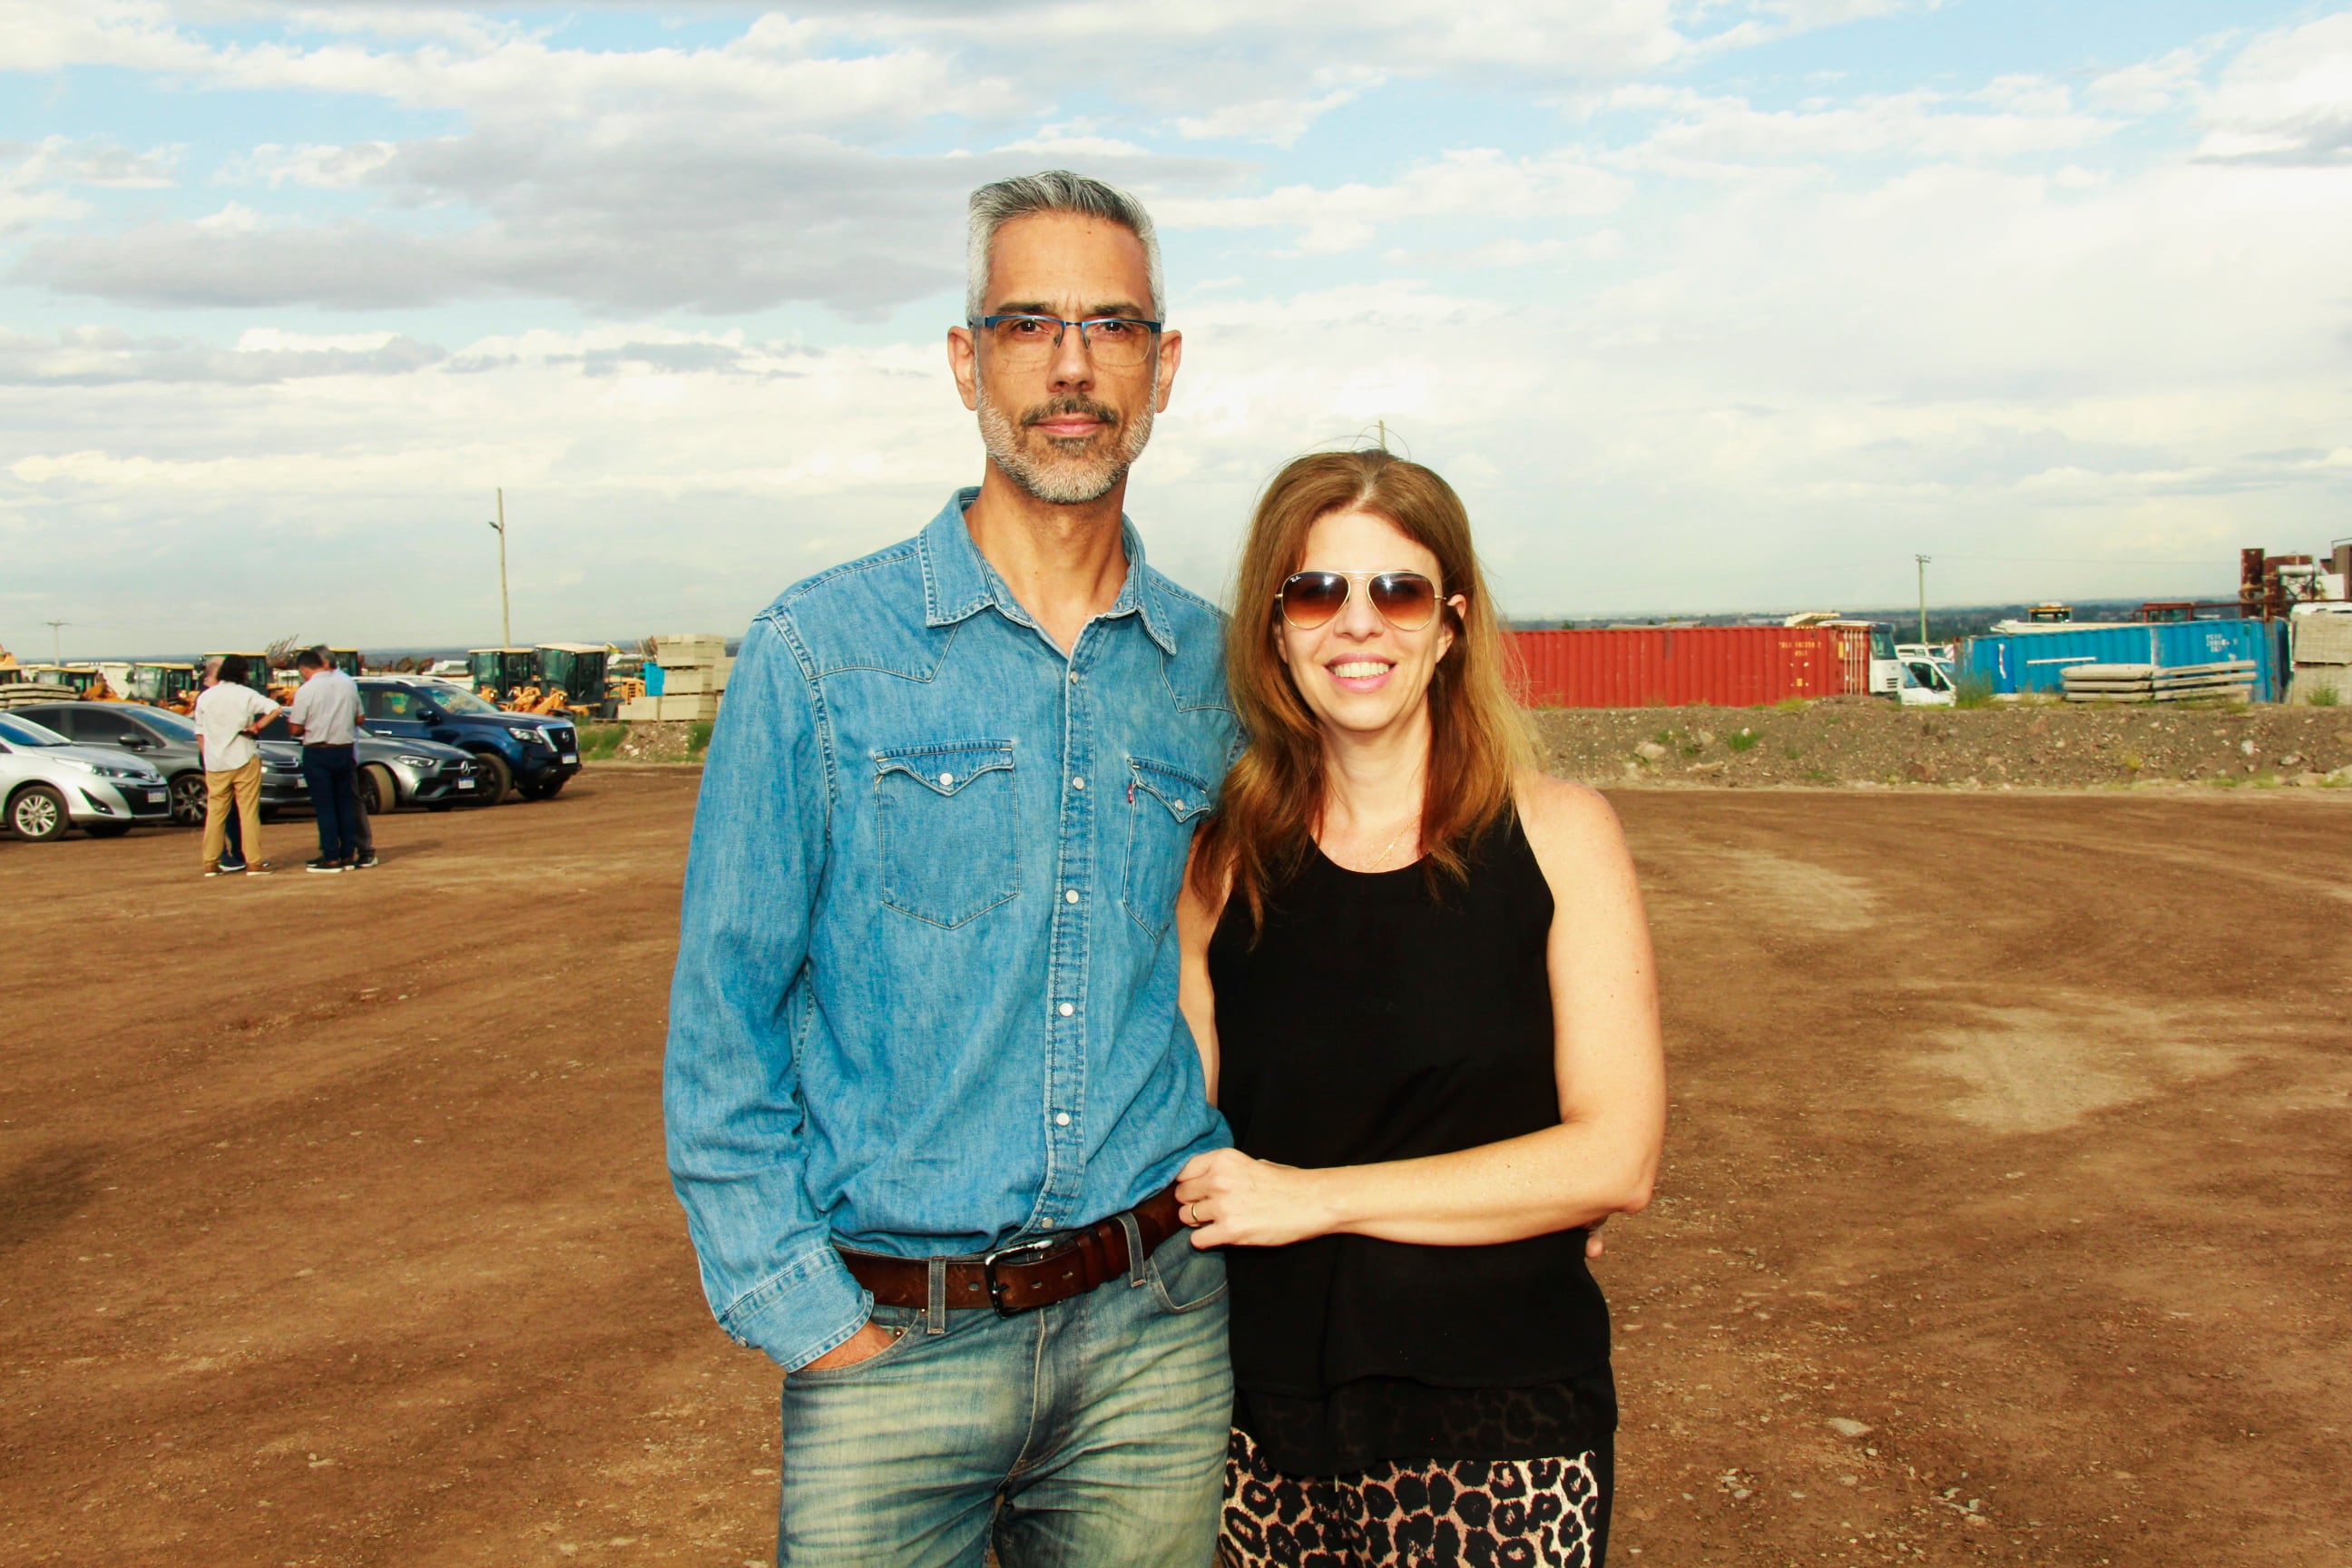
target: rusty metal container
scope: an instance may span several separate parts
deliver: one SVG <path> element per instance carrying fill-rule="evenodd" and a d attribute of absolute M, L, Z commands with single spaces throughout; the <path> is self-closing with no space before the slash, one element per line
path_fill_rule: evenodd
<path fill-rule="evenodd" d="M 1619 708 L 1704 705 L 1736 707 L 1867 692 L 1866 632 L 1860 660 L 1849 657 L 1849 637 L 1838 627 L 1692 626 L 1516 631 L 1509 635 L 1519 669 L 1521 700 L 1532 707 Z"/>

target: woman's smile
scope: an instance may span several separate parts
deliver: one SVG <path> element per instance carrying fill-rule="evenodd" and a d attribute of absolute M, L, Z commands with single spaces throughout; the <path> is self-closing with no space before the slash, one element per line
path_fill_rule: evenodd
<path fill-rule="evenodd" d="M 1342 689 L 1360 692 L 1376 691 L 1385 686 L 1394 667 L 1394 660 L 1354 655 L 1327 662 L 1326 668 Z"/>

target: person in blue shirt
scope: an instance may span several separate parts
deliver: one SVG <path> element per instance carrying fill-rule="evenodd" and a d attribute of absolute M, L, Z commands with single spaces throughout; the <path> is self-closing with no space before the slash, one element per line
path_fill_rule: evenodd
<path fill-rule="evenodd" d="M 794 584 L 751 624 L 709 752 L 687 874 L 664 1083 L 669 1161 L 712 1310 L 727 1333 L 784 1368 L 778 1562 L 787 1564 L 1040 1564 L 1200 1565 L 1213 1552 L 1231 1401 L 1223 1259 L 1189 1243 L 1171 1188 L 1188 1159 L 1232 1142 L 1205 1094 L 1201 1058 L 1180 1011 L 1175 905 L 1192 837 L 1238 747 L 1214 608 L 1151 570 L 1122 507 L 1127 476 L 1171 395 L 1182 342 L 1164 323 L 1160 261 L 1148 213 L 1115 187 L 1059 170 L 985 185 L 971 197 L 967 321 L 948 332 L 949 363 L 987 450 L 981 484 L 957 492 L 915 538 Z"/>

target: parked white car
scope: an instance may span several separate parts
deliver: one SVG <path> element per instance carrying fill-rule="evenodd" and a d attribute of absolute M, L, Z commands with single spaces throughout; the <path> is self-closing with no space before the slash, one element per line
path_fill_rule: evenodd
<path fill-rule="evenodd" d="M 170 790 L 163 773 L 148 763 L 110 748 L 82 746 L 30 720 L 0 711 L 0 819 L 16 837 L 32 840 L 56 839 L 75 826 L 96 837 L 119 837 L 139 824 L 163 826 L 171 821 Z"/>

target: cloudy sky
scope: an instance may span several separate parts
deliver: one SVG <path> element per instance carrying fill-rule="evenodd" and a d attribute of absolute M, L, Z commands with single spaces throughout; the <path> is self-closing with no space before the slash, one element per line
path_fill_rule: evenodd
<path fill-rule="evenodd" d="M 732 629 L 796 576 L 909 533 L 979 469 L 978 440 L 944 371 L 943 329 L 961 315 L 961 199 L 985 178 L 1054 164 L 1097 173 L 1145 194 L 1161 223 L 1184 372 L 1129 498 L 1159 565 L 1216 594 L 1254 491 L 1286 456 L 1387 428 L 1465 492 L 1507 612 L 1535 616 L 1902 604 L 1922 552 L 1942 601 L 2226 591 L 2242 542 L 2312 551 L 2352 523 L 2352 11 L 2234 0 L 817 0 L 775 12 L 709 5 L 473 9 L 381 1 L 302 7 L 221 0 L 0 0 L 0 644 L 45 658 L 58 617 L 68 657 L 242 646 L 285 634 L 372 645 L 488 642 L 499 632 L 492 488 L 506 489 L 520 639 Z"/>

